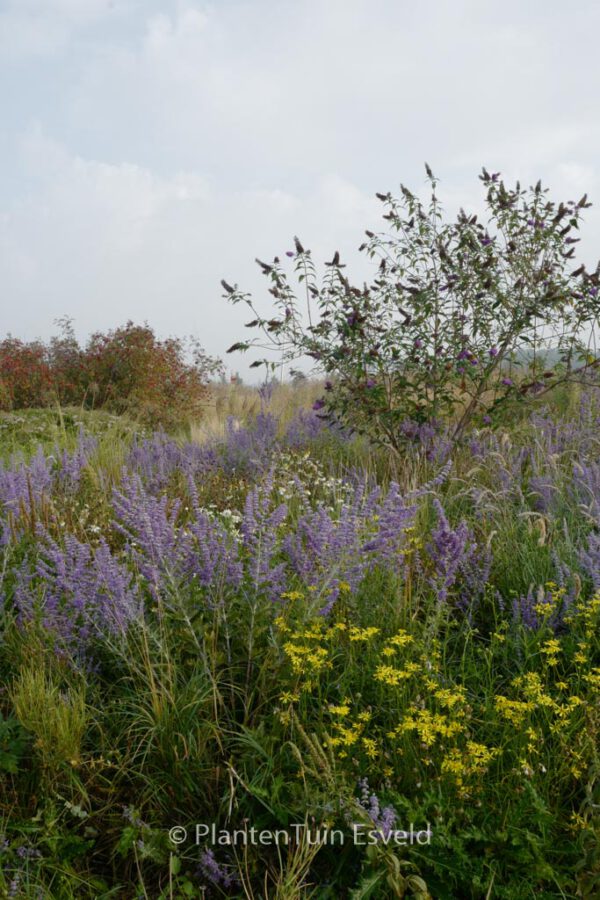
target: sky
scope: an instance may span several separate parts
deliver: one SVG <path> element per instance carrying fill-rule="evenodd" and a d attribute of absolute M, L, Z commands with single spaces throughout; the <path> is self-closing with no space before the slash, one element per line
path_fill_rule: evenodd
<path fill-rule="evenodd" d="M 59 317 L 70 315 L 80 338 L 127 322 L 148 322 L 160 336 L 193 334 L 210 353 L 224 358 L 229 368 L 247 375 L 250 358 L 225 356 L 226 347 L 247 336 L 248 311 L 222 300 L 221 277 L 253 293 L 262 313 L 270 309 L 266 283 L 253 260 L 286 254 L 297 234 L 319 264 L 339 249 L 350 277 L 361 283 L 371 270 L 357 250 L 366 229 L 384 229 L 376 191 L 396 193 L 401 182 L 417 193 L 425 188 L 425 160 L 440 179 L 439 193 L 448 211 L 482 209 L 482 191 L 477 177 L 482 166 L 528 184 L 542 178 L 555 200 L 579 199 L 584 191 L 599 204 L 586 212 L 579 257 L 594 266 L 600 254 L 600 55 L 597 49 L 600 7 L 596 0 L 504 2 L 457 0 L 180 0 L 0 0 L 0 286 L 0 338 L 8 333 L 24 339 L 49 338 Z"/>

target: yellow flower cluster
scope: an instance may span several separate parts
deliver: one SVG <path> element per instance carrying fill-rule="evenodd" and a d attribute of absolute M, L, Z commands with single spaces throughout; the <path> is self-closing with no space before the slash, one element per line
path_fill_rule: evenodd
<path fill-rule="evenodd" d="M 367 641 L 379 633 L 380 629 L 376 627 L 370 627 L 362 629 L 352 625 L 348 630 L 349 640 L 353 642 L 362 641 Z"/>
<path fill-rule="evenodd" d="M 558 657 L 561 651 L 561 645 L 559 640 L 555 639 L 549 639 L 541 646 L 541 651 L 546 657 L 547 664 L 550 666 L 554 666 L 558 665 Z"/>
<path fill-rule="evenodd" d="M 566 624 L 573 624 L 575 620 L 579 620 L 583 626 L 586 638 L 592 638 L 597 632 L 600 619 L 600 591 L 598 591 L 590 600 L 587 604 L 582 605 L 565 617 Z"/>
<path fill-rule="evenodd" d="M 402 669 L 395 668 L 389 665 L 379 665 L 374 672 L 374 679 L 390 686 L 396 686 L 402 682 L 408 680 L 420 670 L 420 666 L 414 662 L 407 662 Z"/>
<path fill-rule="evenodd" d="M 319 645 L 301 644 L 286 642 L 284 645 L 284 650 L 290 661 L 294 674 L 301 676 L 309 676 L 309 681 L 303 685 L 307 689 L 312 688 L 312 678 L 319 675 L 325 669 L 331 667 L 331 662 L 328 657 L 328 652 L 326 648 Z"/>
<path fill-rule="evenodd" d="M 459 793 L 464 796 L 469 795 L 464 789 L 465 779 L 479 776 L 486 771 L 490 763 L 501 752 L 496 748 L 490 748 L 483 744 L 468 740 L 463 750 L 457 747 L 451 749 L 443 760 L 441 766 L 441 772 L 450 776 L 460 790 Z"/>
<path fill-rule="evenodd" d="M 563 602 L 564 597 L 566 593 L 566 588 L 557 586 L 555 582 L 549 581 L 544 585 L 550 591 L 550 599 L 545 595 L 543 600 L 535 604 L 533 608 L 540 620 L 544 621 L 548 621 L 555 612 L 559 609 Z"/>
<path fill-rule="evenodd" d="M 450 738 L 464 731 L 465 725 L 457 719 L 453 719 L 442 713 L 433 713 L 427 709 L 420 709 L 413 705 L 393 732 L 387 733 L 390 738 L 397 737 L 414 730 L 425 747 L 431 747 L 439 737 Z"/>
<path fill-rule="evenodd" d="M 365 730 L 371 719 L 371 711 L 365 710 L 358 714 L 354 722 L 350 721 L 348 724 L 340 722 L 333 722 L 335 734 L 329 738 L 329 745 L 337 750 L 338 758 L 345 759 L 348 749 L 357 750 L 361 747 L 368 759 L 373 760 L 377 759 L 381 752 L 379 742 L 375 738 L 365 734 Z M 329 707 L 331 713 L 344 717 L 348 715 L 350 711 L 349 705 L 344 703 L 341 707 Z"/>
<path fill-rule="evenodd" d="M 531 702 L 527 701 L 512 700 L 502 695 L 495 696 L 495 707 L 498 713 L 509 722 L 515 726 L 520 726 L 528 715 L 536 706 Z"/>
<path fill-rule="evenodd" d="M 560 702 L 551 696 L 544 687 L 540 673 L 531 671 L 513 679 L 512 684 L 521 694 L 521 699 L 512 699 L 503 695 L 496 695 L 495 700 L 495 707 L 500 716 L 515 726 L 520 726 L 532 712 L 539 710 L 546 710 L 551 717 L 550 726 L 550 731 L 556 733 L 565 729 L 570 722 L 572 712 L 583 703 L 582 699 L 574 694 Z M 555 641 L 548 641 L 546 645 L 549 653 L 553 657 L 555 650 Z M 556 686 L 559 690 L 565 691 L 568 687 L 567 682 L 558 682 Z"/>

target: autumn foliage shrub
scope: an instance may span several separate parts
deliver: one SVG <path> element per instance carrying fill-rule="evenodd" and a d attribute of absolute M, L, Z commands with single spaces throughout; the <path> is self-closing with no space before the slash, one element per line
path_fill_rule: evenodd
<path fill-rule="evenodd" d="M 84 348 L 79 345 L 70 322 L 62 319 L 60 335 L 45 343 L 38 341 L 27 343 L 9 336 L 0 342 L 0 408 L 6 411 L 55 404 L 102 408 L 118 413 L 126 413 L 147 425 L 171 428 L 182 422 L 200 418 L 207 395 L 208 380 L 220 367 L 219 361 L 208 357 L 197 343 L 175 338 L 159 339 L 150 326 L 130 323 L 118 328 L 92 334 Z"/>
<path fill-rule="evenodd" d="M 0 409 L 8 410 L 45 406 L 52 394 L 53 382 L 52 373 L 47 356 L 46 347 L 39 341 L 27 343 L 9 336 L 0 342 Z"/>

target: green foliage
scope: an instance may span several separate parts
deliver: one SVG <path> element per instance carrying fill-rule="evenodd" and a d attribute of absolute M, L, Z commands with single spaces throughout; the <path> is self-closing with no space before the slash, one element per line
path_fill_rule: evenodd
<path fill-rule="evenodd" d="M 498 173 L 483 172 L 487 222 L 461 211 L 455 221 L 445 221 L 437 192 L 437 180 L 427 165 L 431 196 L 427 205 L 403 185 L 400 198 L 378 193 L 390 231 L 381 235 L 369 231 L 360 249 L 379 265 L 372 283 L 361 288 L 352 285 L 336 252 L 320 285 L 311 253 L 296 240 L 294 267 L 300 297 L 279 257 L 269 264 L 258 261 L 274 299 L 275 315 L 268 319 L 258 314 L 250 296 L 223 281 L 226 300 L 249 305 L 254 319 L 246 326 L 259 330 L 262 337 L 234 344 L 229 352 L 262 345 L 278 350 L 285 362 L 304 356 L 315 360 L 319 372 L 327 377 L 324 396 L 314 407 L 397 451 L 406 441 L 405 422 L 453 421 L 453 436 L 456 441 L 473 421 L 505 419 L 527 400 L 538 399 L 568 382 L 592 380 L 600 361 L 589 349 L 590 336 L 600 316 L 600 268 L 591 273 L 571 263 L 582 211 L 589 206 L 586 195 L 577 203 L 552 203 L 540 183 L 528 189 L 506 187 Z M 278 363 L 259 359 L 251 364 L 275 368 Z"/>
<path fill-rule="evenodd" d="M 27 742 L 27 736 L 19 722 L 13 715 L 6 718 L 0 712 L 0 773 L 16 774 L 18 770 Z"/>
<path fill-rule="evenodd" d="M 541 465 L 545 458 L 539 428 L 525 423 L 498 437 L 493 452 L 474 457 L 470 448 L 455 446 L 447 481 L 431 484 L 440 466 L 412 446 L 399 461 L 360 442 L 335 448 L 333 441 L 274 454 L 274 499 L 288 502 L 287 528 L 298 514 L 298 493 L 308 492 L 312 505 L 335 509 L 343 494 L 348 466 L 358 464 L 384 487 L 392 476 L 405 493 L 425 483 L 442 501 L 451 524 L 465 520 L 494 557 L 485 591 L 466 616 L 457 587 L 441 610 L 430 580 L 434 563 L 429 548 L 436 522 L 429 494 L 424 495 L 407 552 L 392 575 L 371 569 L 355 594 L 345 587 L 329 617 L 318 616 L 310 590 L 300 585 L 275 604 L 246 585 L 212 606 L 192 584 L 177 584 L 157 602 L 146 593 L 146 615 L 121 642 L 106 637 L 92 666 L 53 652 L 46 635 L 18 627 L 11 609 L 12 584 L 4 578 L 0 654 L 3 717 L 0 721 L 0 892 L 34 898 L 189 897 L 316 898 L 465 898 L 594 898 L 600 886 L 600 713 L 600 598 L 587 579 L 582 579 L 571 617 L 556 634 L 548 619 L 532 630 L 511 615 L 510 600 L 547 587 L 555 609 L 563 595 L 552 579 L 557 559 L 576 569 L 575 544 L 594 530 L 572 489 L 573 449 L 548 455 L 557 493 L 556 519 L 537 510 L 530 469 L 510 470 L 522 447 Z M 58 516 L 48 526 L 60 541 L 63 521 L 81 539 L 101 533 L 134 569 L 120 536 L 110 527 L 110 491 L 130 444 L 131 426 L 100 413 L 83 419 L 102 441 L 74 495 L 53 497 Z M 194 840 L 194 825 L 203 821 L 224 828 L 288 829 L 294 823 L 344 831 L 344 845 L 216 846 Z M 373 825 L 359 782 L 366 778 L 382 809 L 393 807 L 399 829 L 432 827 L 431 845 L 352 844 L 351 824 Z M 250 470 L 197 479 L 198 500 L 236 526 L 248 489 L 261 476 Z M 69 410 L 60 425 L 55 413 L 46 411 L 8 420 L 6 452 L 22 443 L 28 452 L 38 434 L 71 447 L 79 423 Z M 180 498 L 182 522 L 189 502 L 185 479 L 172 479 L 163 490 L 168 502 Z M 204 853 L 211 848 L 220 871 L 236 876 L 230 886 L 209 881 Z M 168 837 L 173 825 L 187 828 L 188 838 L 178 845 Z M 36 537 L 29 535 L 9 551 L 17 558 Z"/>

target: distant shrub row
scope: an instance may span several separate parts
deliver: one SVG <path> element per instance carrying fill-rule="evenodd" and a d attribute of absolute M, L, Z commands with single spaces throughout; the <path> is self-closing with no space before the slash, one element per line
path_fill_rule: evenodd
<path fill-rule="evenodd" d="M 47 342 L 37 341 L 27 342 L 8 336 L 0 341 L 0 410 L 7 411 L 52 405 L 81 405 L 87 408 L 103 408 L 116 413 L 128 413 L 145 424 L 170 428 L 184 421 L 200 418 L 210 376 L 219 370 L 220 362 L 207 356 L 197 342 L 171 338 L 160 340 L 149 325 L 135 325 L 130 321 L 123 327 L 91 335 L 84 347 L 79 344 L 69 319 L 60 320 L 60 334 Z"/>

